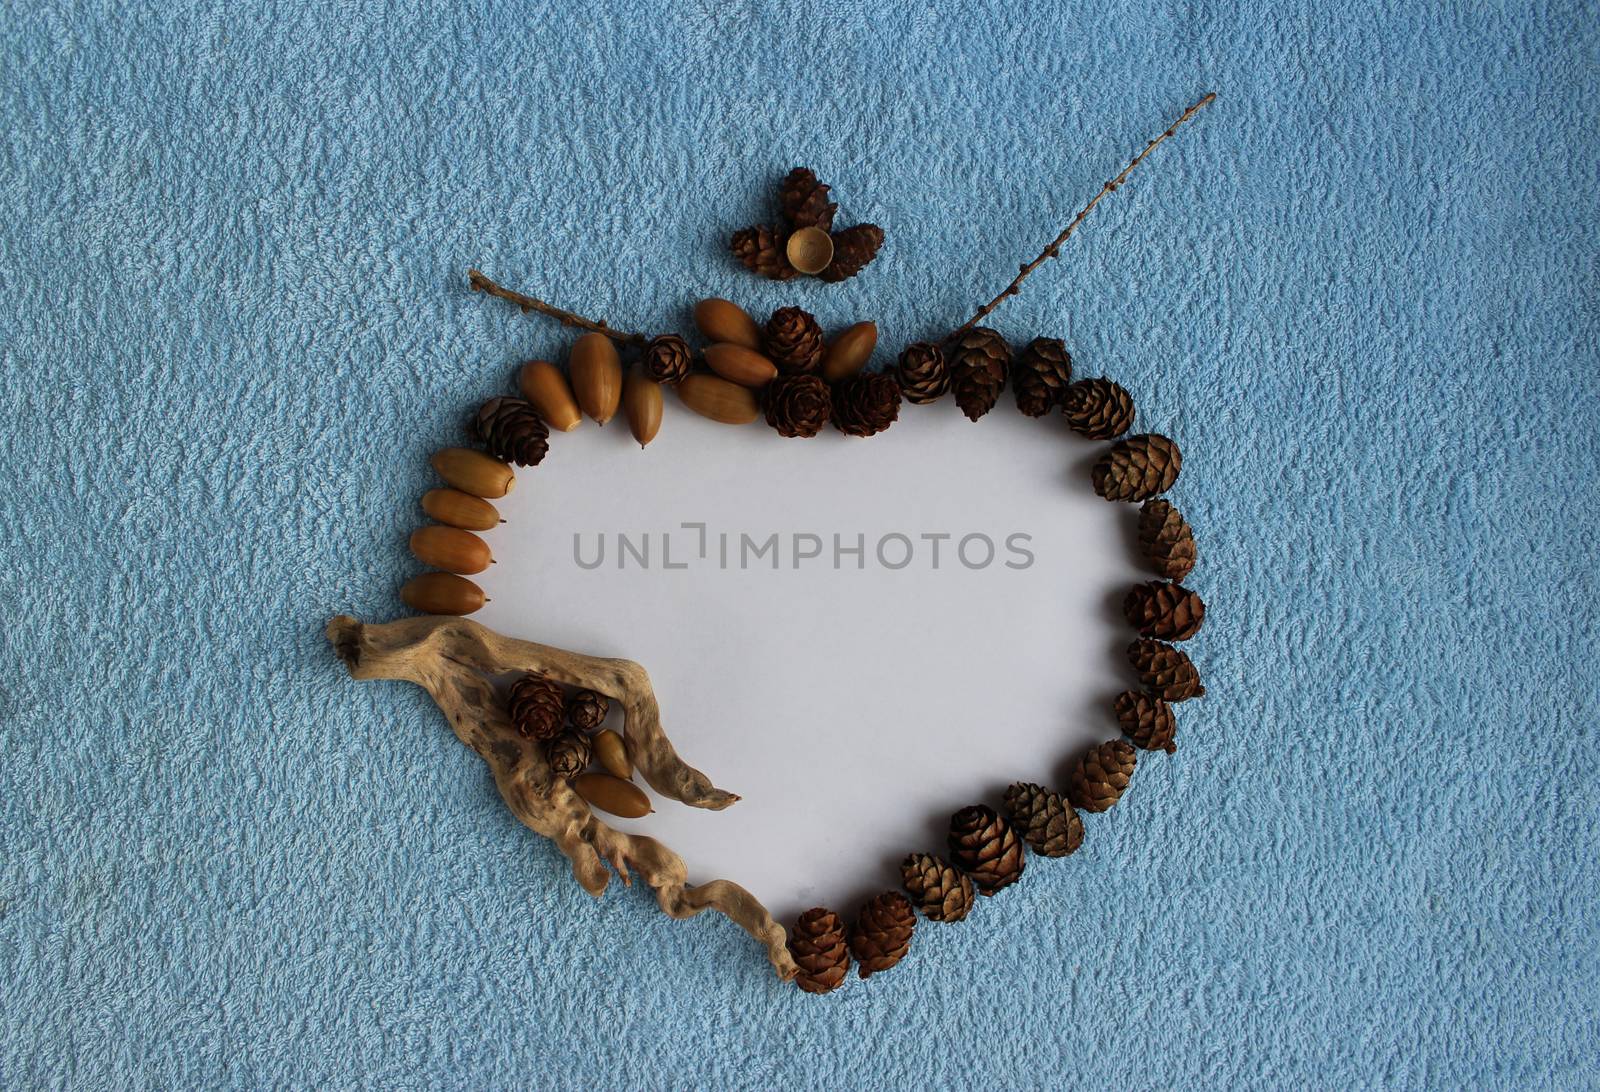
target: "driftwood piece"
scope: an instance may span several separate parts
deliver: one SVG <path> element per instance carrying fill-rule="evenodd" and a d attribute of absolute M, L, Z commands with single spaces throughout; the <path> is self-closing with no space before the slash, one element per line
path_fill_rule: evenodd
<path fill-rule="evenodd" d="M 708 909 L 720 911 L 762 943 L 778 976 L 788 981 L 797 973 L 783 929 L 750 891 L 723 879 L 690 886 L 683 859 L 654 838 L 617 831 L 598 818 L 564 780 L 553 776 L 538 743 L 521 737 L 512 727 L 489 679 L 508 672 L 537 671 L 562 684 L 590 689 L 614 699 L 623 707 L 625 745 L 635 767 L 659 794 L 692 806 L 720 810 L 740 798 L 715 787 L 705 775 L 683 762 L 662 730 L 658 704 L 645 669 L 631 661 L 590 656 L 500 635 L 471 620 L 454 617 L 417 617 L 370 625 L 343 614 L 330 620 L 326 633 L 336 652 L 355 679 L 394 679 L 412 682 L 427 690 L 459 738 L 487 762 L 506 805 L 523 824 L 552 841 L 571 862 L 575 878 L 591 895 L 600 896 L 609 881 L 608 865 L 630 884 L 630 867 L 655 891 L 661 908 L 673 918 L 688 918 Z"/>

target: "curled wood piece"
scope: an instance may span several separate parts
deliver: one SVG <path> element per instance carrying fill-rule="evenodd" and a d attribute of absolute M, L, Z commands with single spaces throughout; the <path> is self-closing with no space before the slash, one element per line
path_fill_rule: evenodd
<path fill-rule="evenodd" d="M 688 805 L 718 810 L 740 799 L 712 785 L 706 776 L 682 761 L 662 730 L 658 705 L 646 671 L 633 661 L 595 657 L 500 635 L 472 621 L 456 617 L 418 617 L 370 625 L 343 614 L 329 621 L 326 635 L 353 678 L 409 680 L 427 690 L 459 738 L 488 763 L 503 800 L 520 822 L 552 841 L 571 862 L 575 879 L 593 896 L 603 893 L 613 868 L 628 885 L 632 868 L 656 893 L 659 906 L 673 918 L 687 918 L 708 909 L 721 912 L 762 943 L 777 974 L 786 981 L 798 973 L 781 927 L 753 894 L 725 879 L 691 886 L 683 859 L 656 839 L 615 830 L 596 817 L 568 784 L 552 775 L 540 746 L 516 734 L 493 690 L 489 677 L 511 672 L 537 671 L 558 682 L 595 691 L 617 701 L 623 710 L 625 746 L 634 765 L 660 794 Z"/>

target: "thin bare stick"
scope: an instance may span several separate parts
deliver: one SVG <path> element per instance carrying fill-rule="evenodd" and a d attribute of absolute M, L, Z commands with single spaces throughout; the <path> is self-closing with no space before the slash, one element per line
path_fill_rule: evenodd
<path fill-rule="evenodd" d="M 470 289 L 515 303 L 525 312 L 534 311 L 556 319 L 564 325 L 602 334 L 618 342 L 628 344 L 645 344 L 648 338 L 640 334 L 624 332 L 616 330 L 603 321 L 596 321 L 556 307 L 536 298 L 502 287 L 474 268 L 468 271 Z"/>
<path fill-rule="evenodd" d="M 1192 105 L 1166 130 L 1148 143 L 1125 167 L 1119 175 L 1107 182 L 1087 203 L 1063 231 L 1030 262 L 1020 266 L 1018 275 L 1008 286 L 978 310 L 974 316 L 946 337 L 946 341 L 953 340 L 983 320 L 1006 298 L 1017 294 L 1024 279 L 1045 261 L 1058 256 L 1061 245 L 1065 243 L 1103 197 L 1118 188 L 1151 152 L 1216 98 L 1215 92 L 1208 94 Z"/>

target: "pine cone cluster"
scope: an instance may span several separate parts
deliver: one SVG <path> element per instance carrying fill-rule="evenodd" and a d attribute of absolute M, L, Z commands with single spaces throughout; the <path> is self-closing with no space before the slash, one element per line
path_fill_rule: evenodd
<path fill-rule="evenodd" d="M 530 672 L 521 676 L 512 684 L 508 696 L 508 713 L 511 723 L 521 735 L 541 740 L 549 740 L 562 732 L 565 710 L 562 689 L 539 673 Z"/>
<path fill-rule="evenodd" d="M 1023 844 L 1010 824 L 992 809 L 984 805 L 973 805 L 956 812 L 952 817 L 948 843 L 952 861 L 970 876 L 981 895 L 990 896 L 1020 879 L 1025 866 Z"/>
<path fill-rule="evenodd" d="M 887 891 L 872 898 L 864 904 L 848 937 L 850 950 L 858 964 L 860 978 L 866 979 L 872 974 L 887 970 L 899 963 L 908 952 L 915 926 L 915 915 L 910 901 L 898 891 Z"/>
<path fill-rule="evenodd" d="M 1083 821 L 1062 796 L 1037 784 L 1020 782 L 1009 786 L 1004 796 L 1004 806 L 1014 825 L 1030 848 L 1043 857 L 1064 857 L 1081 847 L 1084 836 Z"/>
<path fill-rule="evenodd" d="M 847 435 L 865 437 L 886 430 L 898 417 L 901 395 L 899 384 L 892 376 L 882 373 L 868 373 L 853 376 L 839 382 L 832 390 L 832 419 L 835 426 Z"/>
<path fill-rule="evenodd" d="M 901 864 L 903 885 L 925 917 L 932 921 L 950 923 L 964 920 L 971 911 L 974 900 L 974 890 L 971 878 L 940 857 L 923 853 L 914 853 L 907 856 Z"/>
<path fill-rule="evenodd" d="M 1042 417 L 1062 401 L 1071 380 L 1072 360 L 1062 340 L 1053 338 L 1035 338 L 1018 354 L 1011 371 L 1014 394 L 1018 408 L 1024 415 L 1035 418 Z"/>
<path fill-rule="evenodd" d="M 878 226 L 871 224 L 859 224 L 832 234 L 834 253 L 832 261 L 818 276 L 823 282 L 835 283 L 855 276 L 874 260 L 884 241 L 884 232 Z"/>
<path fill-rule="evenodd" d="M 838 205 L 830 199 L 830 187 L 818 180 L 814 171 L 796 166 L 785 178 L 779 188 L 779 204 L 786 226 L 781 229 L 758 225 L 735 232 L 730 241 L 730 248 L 739 262 L 758 275 L 781 281 L 794 277 L 798 272 L 789 262 L 786 251 L 789 235 L 802 229 L 815 228 L 829 233 L 833 246 L 833 259 L 818 275 L 824 282 L 837 282 L 856 275 L 875 258 L 884 241 L 883 229 L 871 224 L 859 224 L 834 232 L 833 227 Z"/>
<path fill-rule="evenodd" d="M 799 307 L 785 307 L 774 312 L 766 325 L 764 342 L 765 354 L 778 368 L 781 374 L 811 374 L 818 370 L 824 353 L 825 343 L 822 329 L 813 315 Z"/>
<path fill-rule="evenodd" d="M 737 260 L 751 271 L 761 276 L 778 281 L 785 281 L 797 275 L 797 271 L 790 265 L 785 252 L 786 234 L 781 234 L 765 226 L 754 226 L 737 231 L 731 238 L 730 247 Z"/>
<path fill-rule="evenodd" d="M 799 973 L 795 981 L 800 988 L 809 993 L 826 993 L 840 986 L 848 974 L 850 960 L 844 924 L 834 912 L 817 906 L 805 912 L 798 919 L 788 938 L 789 949 L 799 968 Z"/>
<path fill-rule="evenodd" d="M 1197 550 L 1191 527 L 1179 511 L 1166 500 L 1155 499 L 1145 502 L 1141 510 L 1138 527 L 1138 540 L 1142 556 L 1157 573 L 1169 580 L 1181 581 L 1193 570 L 1197 559 Z"/>
<path fill-rule="evenodd" d="M 1158 434 L 1148 434 L 1129 437 L 1116 443 L 1092 467 L 1093 486 L 1100 496 L 1109 501 L 1143 501 L 1170 489 L 1179 476 L 1182 461 L 1180 449 L 1171 439 Z"/>
<path fill-rule="evenodd" d="M 1119 739 L 1105 742 L 1093 748 L 1078 762 L 1069 779 L 1068 796 L 1074 806 L 1090 812 L 1103 812 L 1118 802 L 1128 786 L 1135 767 L 1136 753 L 1129 743 Z"/>
<path fill-rule="evenodd" d="M 1176 702 L 1203 696 L 1206 688 L 1201 684 L 1198 672 L 1187 654 L 1174 646 L 1154 640 L 1140 639 L 1131 643 L 1126 653 L 1130 663 L 1139 675 L 1144 686 L 1153 694 L 1168 702 Z"/>
<path fill-rule="evenodd" d="M 663 334 L 652 338 L 646 345 L 641 360 L 641 370 L 646 377 L 658 383 L 674 386 L 689 374 L 694 359 L 687 343 L 681 336 L 674 334 Z"/>
<path fill-rule="evenodd" d="M 949 371 L 943 352 L 936 343 L 918 342 L 907 346 L 900 354 L 897 367 L 899 380 L 905 399 L 914 404 L 932 404 L 948 391 L 950 383 Z"/>
<path fill-rule="evenodd" d="M 1131 427 L 1134 419 L 1134 405 L 1130 394 L 1116 382 L 1102 378 L 1091 378 L 1072 383 L 1063 397 L 1063 414 L 1069 427 L 1080 435 L 1092 440 L 1110 440 L 1122 435 Z"/>
<path fill-rule="evenodd" d="M 1130 690 L 1122 692 L 1114 701 L 1114 711 L 1123 731 L 1138 748 L 1149 750 L 1163 750 L 1169 753 L 1174 752 L 1176 723 L 1174 713 L 1167 702 L 1153 695 Z"/>
<path fill-rule="evenodd" d="M 1204 621 L 1205 605 L 1199 594 L 1178 584 L 1156 581 L 1151 581 L 1133 587 L 1124 598 L 1123 611 L 1129 623 L 1144 637 L 1170 641 L 1188 640 L 1197 633 Z"/>
<path fill-rule="evenodd" d="M 564 779 L 574 778 L 588 768 L 592 755 L 592 746 L 588 737 L 577 732 L 567 731 L 548 741 L 545 750 L 547 760 L 553 774 Z"/>
<path fill-rule="evenodd" d="M 955 339 L 950 358 L 951 381 L 958 406 L 970 420 L 976 421 L 992 409 L 1005 385 L 1011 361 L 1011 352 L 1008 344 L 997 332 L 984 327 L 972 327 Z"/>
<path fill-rule="evenodd" d="M 548 451 L 549 428 L 531 403 L 521 398 L 500 396 L 484 402 L 473 420 L 473 430 L 489 454 L 502 461 L 523 466 L 534 466 L 540 463 Z"/>
<path fill-rule="evenodd" d="M 593 731 L 603 723 L 609 710 L 609 703 L 606 697 L 592 690 L 584 689 L 573 694 L 566 703 L 566 716 L 571 725 L 581 732 Z"/>
<path fill-rule="evenodd" d="M 781 435 L 787 437 L 815 437 L 829 421 L 832 411 L 832 395 L 827 385 L 818 375 L 780 375 L 766 386 L 763 392 L 764 410 L 766 422 Z"/>

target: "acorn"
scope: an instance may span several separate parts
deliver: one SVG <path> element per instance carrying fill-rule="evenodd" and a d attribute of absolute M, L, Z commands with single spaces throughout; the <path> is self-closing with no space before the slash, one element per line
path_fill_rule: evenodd
<path fill-rule="evenodd" d="M 621 735 L 610 729 L 603 729 L 594 735 L 592 741 L 594 753 L 600 764 L 607 772 L 626 781 L 632 777 L 632 763 L 627 753 L 625 741 Z"/>
<path fill-rule="evenodd" d="M 747 424 L 756 420 L 761 413 L 756 394 L 750 389 L 717 376 L 691 373 L 675 387 L 683 403 L 693 411 L 712 420 L 727 424 Z"/>
<path fill-rule="evenodd" d="M 581 774 L 572 780 L 573 789 L 593 807 L 624 818 L 637 818 L 649 814 L 652 810 L 648 797 L 633 783 L 608 773 L 589 772 Z"/>
<path fill-rule="evenodd" d="M 693 315 L 696 326 L 708 341 L 715 343 L 726 343 L 740 346 L 758 352 L 762 346 L 760 329 L 753 318 L 737 305 L 725 299 L 712 298 L 703 300 L 695 305 Z"/>
<path fill-rule="evenodd" d="M 660 384 L 638 373 L 630 373 L 624 381 L 622 398 L 624 412 L 632 435 L 643 449 L 656 437 L 660 427 L 663 411 L 663 400 Z"/>
<path fill-rule="evenodd" d="M 569 358 L 569 369 L 574 394 L 582 411 L 602 426 L 612 419 L 620 403 L 623 373 L 619 354 L 612 339 L 601 333 L 586 333 L 574 343 Z"/>
<path fill-rule="evenodd" d="M 581 424 L 582 416 L 565 375 L 550 361 L 534 360 L 523 364 L 519 374 L 519 388 L 524 398 L 531 403 L 552 430 L 570 432 Z"/>
<path fill-rule="evenodd" d="M 435 453 L 430 460 L 432 467 L 448 484 L 463 492 L 482 498 L 500 498 L 511 492 L 515 484 L 515 474 L 508 464 L 478 451 L 464 448 L 446 448 Z"/>
<path fill-rule="evenodd" d="M 823 377 L 831 383 L 859 372 L 871 357 L 877 341 L 878 331 L 874 322 L 865 321 L 854 324 L 836 336 L 826 349 L 821 367 Z"/>
<path fill-rule="evenodd" d="M 411 551 L 423 563 L 435 568 L 458 574 L 473 574 L 481 572 L 493 562 L 490 550 L 481 538 L 468 531 L 441 525 L 425 525 L 412 533 L 409 543 Z"/>
<path fill-rule="evenodd" d="M 730 381 L 746 387 L 759 388 L 770 382 L 779 373 L 776 365 L 760 353 L 733 343 L 718 343 L 705 348 L 704 355 L 707 364 L 713 372 Z"/>
<path fill-rule="evenodd" d="M 504 521 L 499 517 L 497 509 L 487 501 L 455 489 L 437 488 L 425 492 L 420 503 L 426 514 L 440 523 L 470 531 L 482 531 L 492 529 Z"/>
<path fill-rule="evenodd" d="M 461 576 L 442 572 L 430 572 L 419 575 L 401 587 L 400 596 L 403 602 L 412 609 L 436 615 L 467 615 L 480 609 L 487 601 L 481 588 L 473 582 Z"/>

